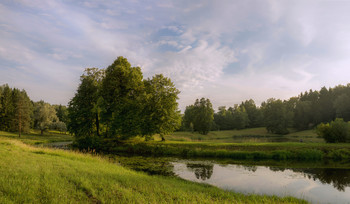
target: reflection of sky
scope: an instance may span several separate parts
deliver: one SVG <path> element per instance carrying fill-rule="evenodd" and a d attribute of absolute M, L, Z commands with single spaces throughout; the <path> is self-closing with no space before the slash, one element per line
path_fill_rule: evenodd
<path fill-rule="evenodd" d="M 303 173 L 297 173 L 290 170 L 278 171 L 275 172 L 265 167 L 258 167 L 255 172 L 249 171 L 240 166 L 234 165 L 221 166 L 214 163 L 214 165 L 212 177 L 204 181 L 196 178 L 194 173 L 187 169 L 185 163 L 174 163 L 174 170 L 177 175 L 184 179 L 199 182 L 211 184 L 224 189 L 231 190 L 236 192 L 262 194 L 284 196 L 291 196 L 318 203 L 350 203 L 350 188 L 346 187 L 344 192 L 339 191 L 329 184 L 323 184 L 318 180 L 315 181 L 304 176 Z"/>

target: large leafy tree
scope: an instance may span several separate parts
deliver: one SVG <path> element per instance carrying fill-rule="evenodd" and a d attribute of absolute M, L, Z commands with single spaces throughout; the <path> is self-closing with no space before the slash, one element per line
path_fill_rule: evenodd
<path fill-rule="evenodd" d="M 34 117 L 35 121 L 34 123 L 35 127 L 41 131 L 41 135 L 43 135 L 44 131 L 48 129 L 52 123 L 58 121 L 55 108 L 48 103 L 46 103 L 43 101 L 39 101 L 34 104 Z"/>
<path fill-rule="evenodd" d="M 101 95 L 103 99 L 102 108 L 102 118 L 107 127 L 106 137 L 117 136 L 123 139 L 141 134 L 140 127 L 142 120 L 141 114 L 143 105 L 142 97 L 143 87 L 143 76 L 140 67 L 132 67 L 125 57 L 118 57 L 106 70 L 106 74 L 102 82 Z"/>
<path fill-rule="evenodd" d="M 262 103 L 262 109 L 263 109 L 265 125 L 268 132 L 279 134 L 287 134 L 288 132 L 288 125 L 292 119 L 288 117 L 288 115 L 287 110 L 285 105 L 281 100 L 277 100 L 272 98 L 273 99 L 268 99 L 267 101 Z"/>
<path fill-rule="evenodd" d="M 234 129 L 242 129 L 247 127 L 249 123 L 249 118 L 247 113 L 244 107 L 243 107 L 236 105 L 235 105 L 232 112 L 233 120 L 233 125 Z"/>
<path fill-rule="evenodd" d="M 260 110 L 256 105 L 254 101 L 255 100 L 249 99 L 251 100 L 247 100 L 241 103 L 241 109 L 243 106 L 248 116 L 249 122 L 248 127 L 252 128 L 255 127 L 260 127 L 262 124 L 262 114 Z"/>
<path fill-rule="evenodd" d="M 209 99 L 201 98 L 200 100 L 198 99 L 195 101 L 194 105 L 188 106 L 186 108 L 185 115 L 184 117 L 187 122 L 187 124 L 191 124 L 192 122 L 194 130 L 199 132 L 200 134 L 204 134 L 204 135 L 208 134 L 211 129 L 212 123 L 213 125 L 214 115 L 214 111 L 212 107 L 212 105 Z"/>
<path fill-rule="evenodd" d="M 100 118 L 99 114 L 100 110 L 98 106 L 99 98 L 99 91 L 104 74 L 104 70 L 102 70 L 95 68 L 87 68 L 84 73 L 80 78 L 81 82 L 75 95 L 69 103 L 68 110 L 68 117 L 69 121 L 68 126 L 68 130 L 73 133 L 77 140 L 89 143 L 86 145 L 90 146 L 94 136 L 99 136 L 100 122 Z"/>
<path fill-rule="evenodd" d="M 151 136 L 155 134 L 160 134 L 160 135 L 164 141 L 164 135 L 174 131 L 177 128 L 179 128 L 181 121 L 180 111 L 178 109 L 178 102 L 177 104 L 178 95 L 180 92 L 171 81 L 169 78 L 167 78 L 160 74 L 161 75 L 156 75 L 151 79 L 144 80 L 144 85 L 145 91 L 144 95 L 145 99 L 143 103 L 144 105 L 142 113 L 143 118 L 141 130 L 141 135 Z"/>

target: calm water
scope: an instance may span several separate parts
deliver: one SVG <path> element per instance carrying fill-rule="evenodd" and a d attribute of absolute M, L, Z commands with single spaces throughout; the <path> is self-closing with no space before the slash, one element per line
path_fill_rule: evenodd
<path fill-rule="evenodd" d="M 236 192 L 272 195 L 285 196 L 291 196 L 304 199 L 314 203 L 350 203 L 350 169 L 336 169 L 314 168 L 305 168 L 301 169 L 293 168 L 282 168 L 258 166 L 246 166 L 230 164 L 226 165 L 217 164 L 213 162 L 205 161 L 182 161 L 171 162 L 175 174 L 184 179 L 199 182 L 211 184 L 218 187 Z"/>

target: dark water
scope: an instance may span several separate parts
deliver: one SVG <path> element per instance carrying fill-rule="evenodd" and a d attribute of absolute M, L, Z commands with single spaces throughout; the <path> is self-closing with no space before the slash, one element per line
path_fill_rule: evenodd
<path fill-rule="evenodd" d="M 259 166 L 249 166 L 232 164 L 224 165 L 209 161 L 196 161 L 181 160 L 171 163 L 173 166 L 173 172 L 178 176 L 184 179 L 198 182 L 211 184 L 220 188 L 248 194 L 259 194 L 283 196 L 291 196 L 304 199 L 313 203 L 350 203 L 350 169 L 328 168 L 286 168 Z"/>

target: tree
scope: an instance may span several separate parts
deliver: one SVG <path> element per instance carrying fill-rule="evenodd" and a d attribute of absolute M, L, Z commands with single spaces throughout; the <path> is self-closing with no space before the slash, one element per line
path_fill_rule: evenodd
<path fill-rule="evenodd" d="M 242 129 L 247 127 L 249 123 L 249 120 L 248 115 L 244 107 L 241 107 L 236 104 L 233 109 L 232 115 L 233 117 L 233 125 L 234 129 Z"/>
<path fill-rule="evenodd" d="M 142 113 L 143 119 L 141 126 L 141 134 L 149 137 L 155 134 L 160 134 L 163 141 L 165 140 L 163 135 L 172 132 L 177 128 L 179 128 L 181 121 L 180 112 L 178 109 L 178 102 L 177 104 L 178 95 L 180 92 L 171 81 L 170 79 L 165 77 L 162 75 L 156 75 L 151 79 L 144 80 L 145 92 L 144 97 L 145 95 L 144 105 Z"/>
<path fill-rule="evenodd" d="M 185 116 L 187 123 L 189 126 L 192 122 L 194 130 L 199 132 L 201 134 L 207 135 L 210 130 L 213 123 L 214 117 L 214 111 L 212 107 L 212 105 L 209 99 L 202 98 L 199 100 L 197 99 L 193 105 L 186 107 Z"/>
<path fill-rule="evenodd" d="M 51 123 L 58 121 L 54 107 L 49 104 L 44 102 L 45 101 L 40 101 L 36 103 L 35 104 L 34 111 L 35 127 L 41 131 L 41 135 L 43 135 L 44 131 L 50 128 Z"/>
<path fill-rule="evenodd" d="M 17 126 L 13 125 L 13 123 L 15 116 L 15 107 L 13 101 L 12 90 L 7 84 L 2 86 L 2 94 L 0 103 L 1 103 L 2 108 L 0 111 L 0 129 L 6 131 L 15 131 L 15 130 Z"/>
<path fill-rule="evenodd" d="M 335 120 L 330 123 L 321 123 L 321 124 L 317 126 L 316 131 L 319 136 L 323 137 L 326 142 L 329 143 L 349 142 L 350 142 L 350 136 L 349 132 L 350 128 L 349 123 L 345 122 L 344 121 L 344 120 L 340 118 L 336 118 Z"/>
<path fill-rule="evenodd" d="M 132 67 L 125 57 L 119 57 L 114 62 L 114 63 L 107 68 L 105 76 L 102 81 L 101 94 L 103 99 L 102 106 L 102 118 L 107 127 L 106 137 L 113 137 L 115 136 L 124 139 L 131 137 L 136 136 L 141 134 L 140 127 L 142 120 L 142 116 L 141 116 L 143 104 L 143 76 L 140 67 Z"/>
<path fill-rule="evenodd" d="M 294 113 L 294 124 L 296 128 L 300 130 L 304 130 L 310 128 L 313 124 L 313 118 L 312 103 L 309 101 L 298 101 Z"/>
<path fill-rule="evenodd" d="M 55 111 L 56 109 L 56 114 L 59 120 L 60 121 L 67 124 L 68 122 L 68 112 L 67 107 L 60 104 L 61 105 L 54 105 Z"/>
<path fill-rule="evenodd" d="M 69 122 L 67 127 L 69 131 L 74 134 L 76 140 L 82 148 L 95 146 L 98 138 L 94 136 L 100 136 L 100 110 L 99 106 L 100 96 L 99 90 L 101 86 L 102 80 L 104 76 L 104 71 L 96 68 L 86 68 L 83 74 L 80 78 L 81 82 L 75 95 L 69 103 L 68 110 L 68 116 Z"/>
<path fill-rule="evenodd" d="M 189 130 L 190 132 L 194 132 L 194 128 L 193 123 L 195 119 L 194 105 L 189 105 L 191 106 L 186 106 L 186 107 L 183 118 L 185 129 Z"/>
<path fill-rule="evenodd" d="M 338 96 L 334 102 L 334 107 L 336 111 L 336 115 L 338 118 L 342 118 L 346 121 L 350 121 L 350 96 L 344 93 L 345 94 L 341 94 L 343 95 Z"/>
<path fill-rule="evenodd" d="M 57 130 L 61 132 L 62 134 L 64 131 L 64 134 L 67 130 L 66 124 L 64 122 L 58 121 L 56 122 L 54 122 L 50 124 L 50 129 L 53 130 Z"/>
<path fill-rule="evenodd" d="M 247 100 L 241 104 L 241 109 L 243 106 L 248 116 L 249 122 L 248 128 L 249 127 L 251 128 L 256 127 L 260 127 L 262 124 L 262 115 L 261 111 L 257 108 L 255 103 L 254 100 L 250 99 L 251 100 Z"/>
<path fill-rule="evenodd" d="M 267 101 L 262 103 L 262 109 L 263 109 L 265 125 L 268 132 L 279 134 L 285 134 L 289 133 L 287 128 L 290 121 L 290 117 L 289 119 L 288 116 L 286 108 L 284 103 L 280 100 L 277 100 L 272 98 L 267 100 Z"/>
<path fill-rule="evenodd" d="M 19 133 L 19 137 L 21 137 L 21 135 L 22 131 L 26 131 L 29 129 L 31 118 L 30 116 L 32 111 L 32 106 L 31 102 L 29 98 L 24 90 L 20 91 L 18 89 L 14 89 L 13 92 L 13 101 L 15 108 L 15 116 L 14 120 L 15 126 L 16 126 Z"/>

